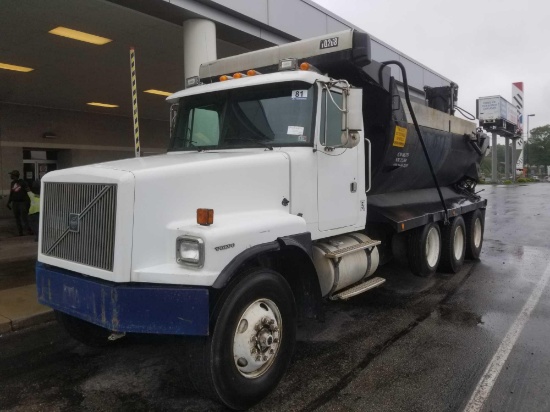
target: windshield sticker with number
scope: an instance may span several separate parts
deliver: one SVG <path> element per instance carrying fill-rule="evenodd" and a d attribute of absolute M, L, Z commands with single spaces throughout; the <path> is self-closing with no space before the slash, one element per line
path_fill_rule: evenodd
<path fill-rule="evenodd" d="M 308 90 L 293 90 L 292 92 L 291 99 L 294 100 L 307 100 L 308 94 Z"/>

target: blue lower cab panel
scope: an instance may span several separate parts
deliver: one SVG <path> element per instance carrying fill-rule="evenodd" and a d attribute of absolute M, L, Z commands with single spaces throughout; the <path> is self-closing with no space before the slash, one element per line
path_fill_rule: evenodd
<path fill-rule="evenodd" d="M 37 287 L 39 302 L 54 309 L 113 331 L 122 332 L 206 336 L 209 332 L 209 292 L 207 288 L 193 287 L 184 287 L 175 285 L 119 284 L 98 279 L 86 277 L 70 271 L 37 262 L 36 268 Z"/>

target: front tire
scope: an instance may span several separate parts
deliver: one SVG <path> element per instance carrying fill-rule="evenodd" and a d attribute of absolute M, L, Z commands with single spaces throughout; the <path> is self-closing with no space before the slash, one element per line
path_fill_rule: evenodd
<path fill-rule="evenodd" d="M 443 226 L 442 233 L 442 254 L 440 266 L 442 271 L 450 273 L 457 273 L 461 268 L 464 262 L 466 249 L 466 229 L 463 217 L 462 216 L 458 216 L 451 220 L 450 225 Z"/>
<path fill-rule="evenodd" d="M 254 269 L 245 273 L 227 287 L 217 303 L 212 314 L 211 335 L 203 341 L 194 343 L 190 350 L 191 364 L 189 370 L 190 377 L 196 389 L 203 394 L 220 402 L 233 409 L 246 409 L 259 402 L 275 388 L 286 371 L 290 362 L 294 347 L 296 332 L 294 296 L 290 287 L 284 278 L 278 273 L 268 269 Z"/>
<path fill-rule="evenodd" d="M 410 269 L 414 275 L 422 277 L 430 277 L 435 273 L 439 264 L 441 253 L 441 235 L 439 227 L 436 223 L 430 223 L 426 225 L 412 230 L 408 237 L 407 252 L 407 257 Z"/>

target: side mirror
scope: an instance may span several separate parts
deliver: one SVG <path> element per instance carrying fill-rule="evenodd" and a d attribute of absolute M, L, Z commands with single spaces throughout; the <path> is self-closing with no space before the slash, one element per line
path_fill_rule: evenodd
<path fill-rule="evenodd" d="M 359 131 L 363 130 L 362 101 L 362 96 L 363 90 L 360 88 L 351 88 L 344 91 L 343 96 L 343 106 L 344 110 L 342 114 L 342 136 L 341 138 L 342 146 L 348 148 L 352 148 L 358 145 L 360 141 Z"/>
<path fill-rule="evenodd" d="M 173 137 L 174 131 L 174 130 L 176 123 L 177 115 L 179 107 L 179 104 L 175 103 L 170 106 L 170 116 L 169 114 L 170 120 L 170 126 L 169 124 L 170 130 L 170 137 Z"/>

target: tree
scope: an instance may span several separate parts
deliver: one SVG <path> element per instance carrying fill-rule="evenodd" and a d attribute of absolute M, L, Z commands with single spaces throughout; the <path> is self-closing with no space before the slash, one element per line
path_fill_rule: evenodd
<path fill-rule="evenodd" d="M 525 148 L 525 155 L 524 153 L 525 164 L 534 165 L 542 165 L 546 166 L 550 165 L 550 124 L 530 130 L 530 135 Z"/>

